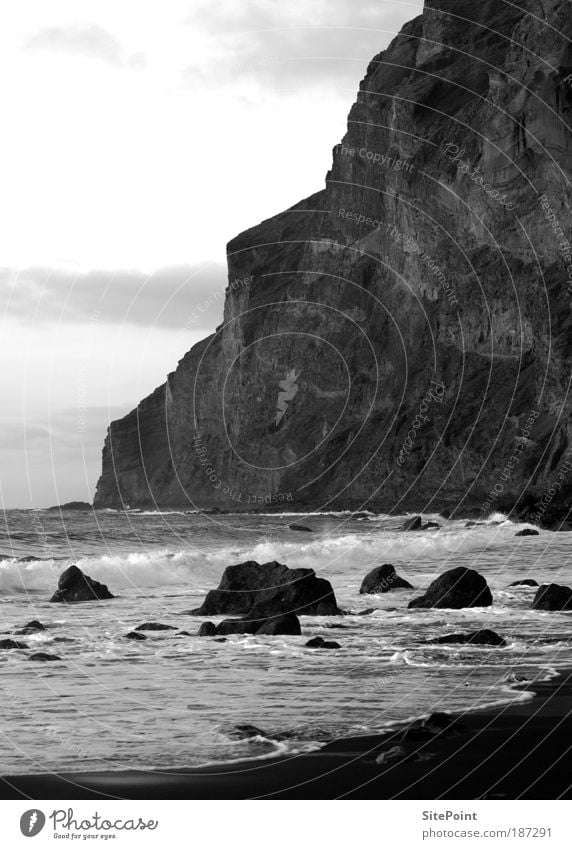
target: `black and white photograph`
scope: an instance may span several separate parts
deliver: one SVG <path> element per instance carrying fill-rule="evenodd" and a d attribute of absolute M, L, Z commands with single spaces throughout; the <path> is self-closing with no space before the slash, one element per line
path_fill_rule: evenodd
<path fill-rule="evenodd" d="M 0 375 L 0 838 L 7 849 L 39 841 L 123 840 L 122 846 L 249 845 L 256 835 L 279 846 L 303 845 L 473 846 L 479 840 L 558 849 L 568 845 L 572 776 L 572 3 L 568 0 L 216 0 L 0 0 Z"/>

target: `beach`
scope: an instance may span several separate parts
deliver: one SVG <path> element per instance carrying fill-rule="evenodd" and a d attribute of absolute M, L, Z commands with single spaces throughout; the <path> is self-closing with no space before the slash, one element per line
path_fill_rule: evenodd
<path fill-rule="evenodd" d="M 255 762 L 244 762 L 189 770 L 51 774 L 2 777 L 2 798 L 63 799 L 375 799 L 565 799 L 572 798 L 572 671 L 568 671 L 548 682 L 534 685 L 535 698 L 505 707 L 451 716 L 452 723 L 444 732 L 423 740 L 403 740 L 404 725 L 386 734 L 342 739 L 315 753 Z M 404 747 L 406 755 L 400 762 L 376 763 L 378 759 L 397 745 Z"/>

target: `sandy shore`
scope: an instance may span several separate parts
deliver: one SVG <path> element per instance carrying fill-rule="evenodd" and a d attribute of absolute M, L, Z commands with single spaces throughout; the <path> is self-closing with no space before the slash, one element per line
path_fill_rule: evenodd
<path fill-rule="evenodd" d="M 262 798 L 323 799 L 343 798 L 408 799 L 514 799 L 519 798 L 542 799 L 572 798 L 572 670 L 548 682 L 530 687 L 537 695 L 533 699 L 508 706 L 450 717 L 451 723 L 441 730 L 438 721 L 428 729 L 417 727 L 395 729 L 391 734 L 341 739 L 311 754 L 177 771 L 137 771 L 27 775 L 2 778 L 2 798 L 67 799 L 107 798 L 198 799 Z"/>

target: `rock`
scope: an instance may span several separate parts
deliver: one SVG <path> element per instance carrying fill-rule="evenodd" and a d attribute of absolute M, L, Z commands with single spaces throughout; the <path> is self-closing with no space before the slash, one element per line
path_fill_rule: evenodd
<path fill-rule="evenodd" d="M 302 532 L 313 532 L 313 529 L 304 525 L 298 524 L 291 524 L 288 526 L 290 530 Z"/>
<path fill-rule="evenodd" d="M 253 725 L 247 724 L 239 724 L 224 730 L 227 737 L 238 740 L 249 739 L 256 737 L 264 737 L 266 736 L 265 732 Z"/>
<path fill-rule="evenodd" d="M 60 657 L 52 654 L 41 652 L 37 652 L 31 655 L 27 658 L 31 661 L 44 662 L 61 661 Z"/>
<path fill-rule="evenodd" d="M 218 588 L 208 593 L 201 607 L 191 612 L 195 615 L 203 616 L 233 614 L 243 614 L 252 619 L 263 619 L 291 612 L 301 615 L 336 615 L 340 613 L 331 584 L 325 579 L 317 578 L 314 571 L 306 568 L 292 569 L 275 561 L 261 565 L 254 560 L 226 567 Z"/>
<path fill-rule="evenodd" d="M 540 534 L 537 530 L 526 528 L 516 533 L 515 536 L 517 537 L 536 536 Z"/>
<path fill-rule="evenodd" d="M 422 519 L 419 515 L 414 517 L 406 520 L 401 526 L 401 530 L 406 531 L 414 531 L 422 529 Z"/>
<path fill-rule="evenodd" d="M 422 524 L 421 530 L 438 529 L 441 527 L 438 523 L 433 522 L 429 522 L 423 525 Z"/>
<path fill-rule="evenodd" d="M 176 627 L 154 622 L 149 622 L 138 626 L 134 629 L 136 632 L 143 631 L 158 631 L 177 630 Z"/>
<path fill-rule="evenodd" d="M 125 639 L 133 640 L 137 641 L 148 640 L 147 636 L 143 634 L 136 631 L 132 631 L 125 634 Z"/>
<path fill-rule="evenodd" d="M 200 625 L 198 632 L 198 637 L 211 637 L 217 635 L 217 628 L 215 624 L 211 622 L 205 622 Z"/>
<path fill-rule="evenodd" d="M 15 634 L 19 635 L 23 635 L 36 633 L 41 632 L 46 630 L 46 626 L 37 620 L 32 620 L 20 629 L 14 632 Z"/>
<path fill-rule="evenodd" d="M 471 528 L 477 526 L 478 524 L 482 524 L 483 523 L 478 523 L 474 521 L 470 521 L 465 524 L 465 528 Z"/>
<path fill-rule="evenodd" d="M 533 579 L 521 579 L 523 580 L 518 580 L 509 584 L 509 587 L 521 586 L 532 587 L 537 587 L 540 585 Z"/>
<path fill-rule="evenodd" d="M 218 643 L 223 643 L 227 642 L 227 641 L 226 637 L 219 637 L 221 638 L 216 638 L 212 641 Z"/>
<path fill-rule="evenodd" d="M 409 602 L 408 608 L 449 608 L 458 609 L 466 607 L 482 607 L 492 605 L 492 595 L 485 579 L 476 571 L 463 567 L 457 567 L 446 572 L 433 581 L 423 595 Z"/>
<path fill-rule="evenodd" d="M 59 579 L 58 589 L 49 601 L 53 603 L 70 603 L 112 599 L 114 597 L 105 585 L 98 582 L 83 573 L 76 565 L 72 565 L 62 573 Z"/>
<path fill-rule="evenodd" d="M 411 584 L 396 574 L 395 567 L 391 564 L 384 564 L 375 568 L 364 578 L 360 588 L 360 594 L 370 594 L 385 593 L 395 589 L 413 589 Z"/>
<path fill-rule="evenodd" d="M 370 514 L 365 512 L 359 512 L 352 514 L 352 515 L 351 519 L 360 521 L 363 520 L 368 519 L 370 518 Z"/>
<path fill-rule="evenodd" d="M 375 758 L 375 763 L 381 765 L 396 763 L 405 759 L 410 756 L 407 749 L 399 745 L 397 745 L 382 753 Z"/>
<path fill-rule="evenodd" d="M 451 510 L 447 509 L 446 509 L 442 511 L 441 511 L 440 515 L 443 519 L 448 520 L 450 519 L 452 515 Z"/>
<path fill-rule="evenodd" d="M 570 86 L 567 80 L 572 21 L 568 2 L 484 2 L 451 0 L 415 5 L 415 17 L 369 65 L 352 108 L 343 141 L 335 145 L 327 179 L 318 192 L 241 233 L 229 243 L 224 323 L 184 355 L 169 378 L 125 417 L 110 424 L 94 503 L 97 508 L 121 505 L 269 510 L 270 505 L 308 511 L 326 504 L 349 510 L 362 505 L 386 514 L 403 497 L 412 513 L 431 503 L 461 504 L 466 511 L 512 510 L 535 475 L 540 502 L 545 484 L 556 479 L 570 441 L 570 306 L 554 227 L 568 229 L 570 202 Z M 228 486 L 214 487 L 207 463 L 227 480 L 244 480 L 257 505 L 236 501 Z M 498 499 L 486 501 L 508 462 L 512 467 Z M 538 261 L 517 221 L 517 213 L 529 223 Z M 331 284 L 323 305 L 324 280 L 337 280 L 341 271 L 354 285 Z M 308 152 L 303 141 L 293 153 L 297 163 L 306 163 Z M 547 208 L 538 211 L 533 186 L 546 195 Z M 519 463 L 509 459 L 516 444 L 523 447 Z M 374 374 L 382 363 L 383 399 Z M 515 307 L 514 274 L 518 274 L 518 302 Z M 341 363 L 354 380 L 341 378 Z M 302 125 L 294 132 L 302 141 L 306 128 Z M 250 144 L 260 143 L 252 127 Z"/>
<path fill-rule="evenodd" d="M 10 639 L 0 639 L 0 649 L 10 650 L 11 649 L 27 649 L 29 645 Z"/>
<path fill-rule="evenodd" d="M 436 644 L 462 644 L 485 645 L 500 647 L 506 647 L 506 640 L 493 631 L 488 629 L 480 630 L 464 634 L 451 634 L 440 637 L 429 642 Z"/>
<path fill-rule="evenodd" d="M 228 635 L 232 634 L 245 635 L 254 635 L 263 622 L 260 620 L 254 620 L 247 618 L 242 619 L 227 619 L 222 621 L 217 627 L 216 631 L 217 635 Z"/>
<path fill-rule="evenodd" d="M 77 511 L 81 512 L 86 511 L 90 511 L 93 509 L 91 504 L 86 502 L 78 501 L 72 501 L 63 504 L 50 507 L 48 511 L 52 512 L 57 511 Z"/>
<path fill-rule="evenodd" d="M 342 648 L 340 644 L 334 641 L 325 641 L 322 637 L 318 636 L 311 639 L 305 644 L 306 647 L 314 649 L 337 649 Z"/>
<path fill-rule="evenodd" d="M 301 634 L 300 622 L 297 616 L 293 613 L 289 613 L 278 617 L 270 618 L 256 631 L 256 636 L 265 635 L 292 635 L 296 636 Z"/>
<path fill-rule="evenodd" d="M 532 604 L 532 609 L 543 611 L 561 611 L 572 610 L 572 590 L 568 587 L 552 583 L 539 587 Z"/>
<path fill-rule="evenodd" d="M 174 636 L 178 637 L 182 637 L 183 636 L 188 637 L 192 636 L 190 633 L 184 630 L 181 630 Z"/>

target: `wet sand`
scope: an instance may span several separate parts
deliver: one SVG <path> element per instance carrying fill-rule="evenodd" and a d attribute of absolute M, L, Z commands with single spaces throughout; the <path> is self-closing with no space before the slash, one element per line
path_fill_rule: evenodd
<path fill-rule="evenodd" d="M 316 753 L 184 770 L 129 771 L 5 776 L 2 780 L 2 798 L 63 799 L 117 798 L 124 799 L 239 799 L 251 798 L 314 799 L 352 798 L 357 799 L 547 799 L 572 798 L 572 670 L 550 681 L 521 688 L 536 693 L 535 698 L 507 706 L 443 718 L 442 713 L 429 727 L 405 726 L 383 735 L 339 739 Z"/>

